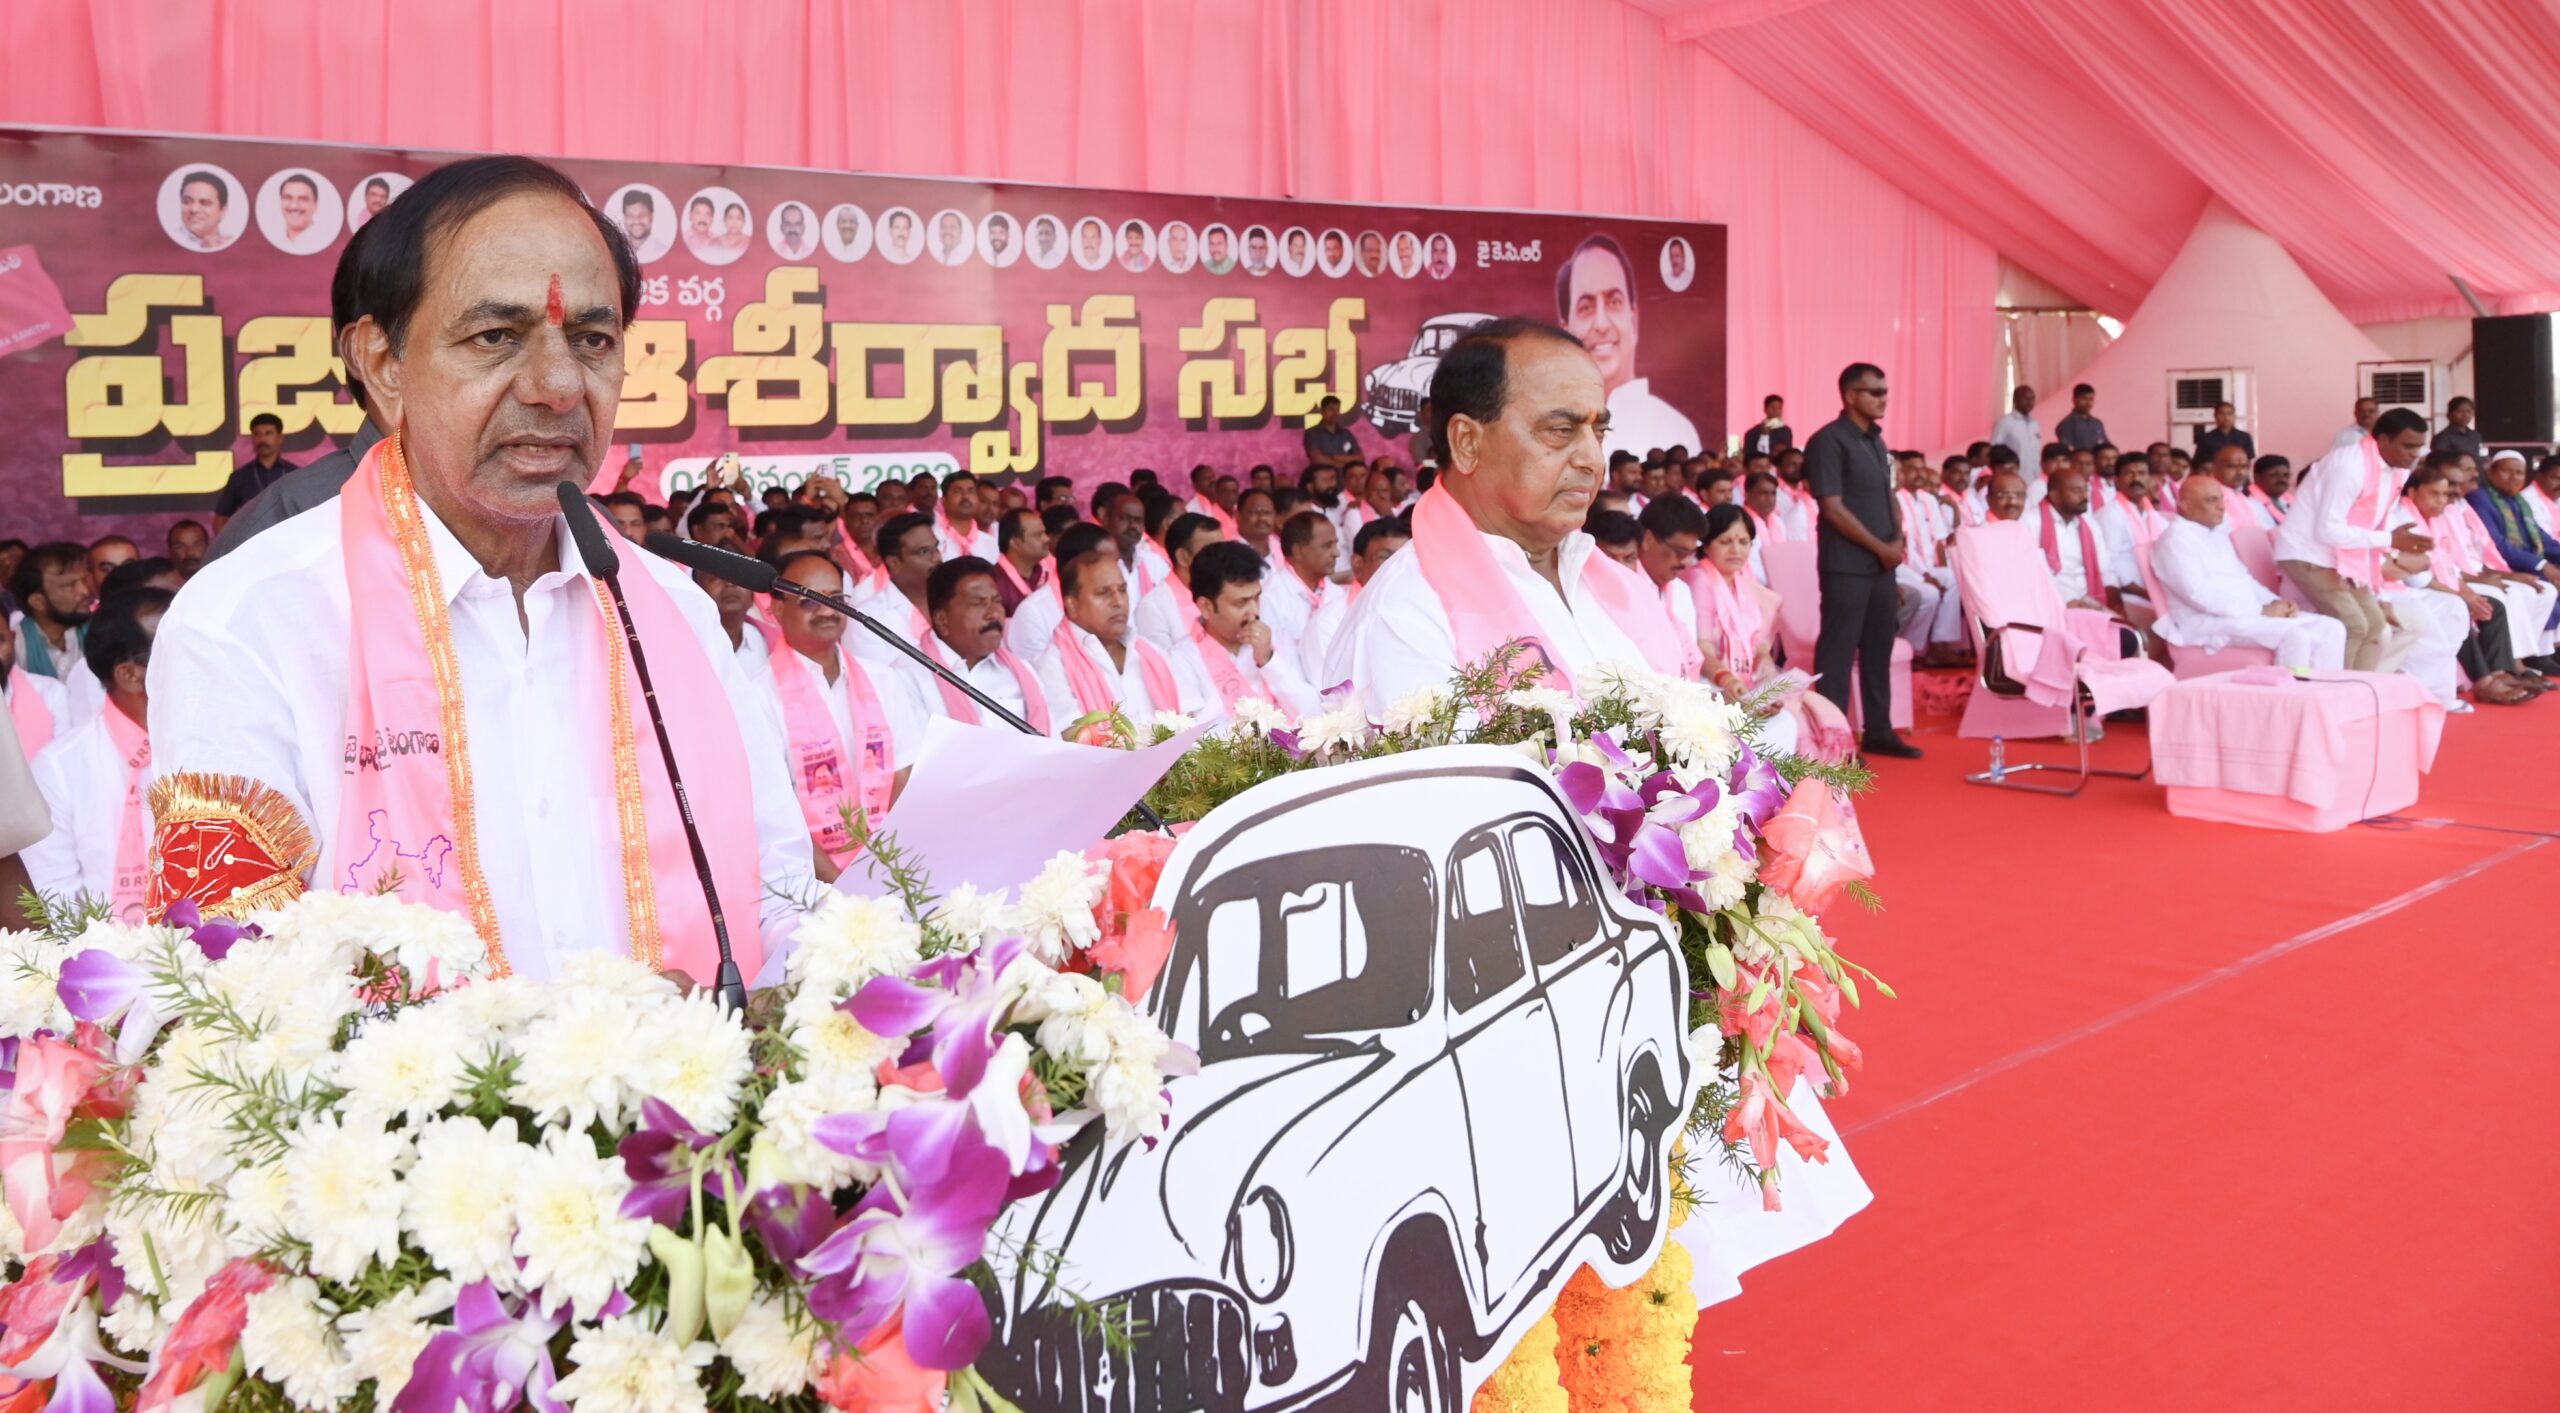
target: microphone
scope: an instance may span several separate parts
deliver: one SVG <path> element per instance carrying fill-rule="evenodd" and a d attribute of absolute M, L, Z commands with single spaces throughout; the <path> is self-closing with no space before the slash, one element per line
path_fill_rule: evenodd
<path fill-rule="evenodd" d="M 1043 737 L 1044 733 L 907 640 L 840 597 L 815 591 L 781 577 L 774 565 L 750 556 L 658 531 L 646 537 L 646 549 L 691 569 L 763 594 L 781 594 L 833 609 L 861 626 L 1022 733 Z M 1133 807 L 1149 827 L 1160 831 L 1167 827 L 1161 816 L 1141 799 Z"/>
<path fill-rule="evenodd" d="M 723 1007 L 743 1017 L 746 1009 L 746 988 L 737 965 L 708 857 L 695 819 L 631 613 L 618 580 L 619 554 L 595 515 L 583 488 L 572 480 L 559 481 L 556 492 L 573 541 L 586 568 L 604 584 L 613 603 L 669 779 L 694 864 L 704 892 L 720 961 L 714 988 Z"/>

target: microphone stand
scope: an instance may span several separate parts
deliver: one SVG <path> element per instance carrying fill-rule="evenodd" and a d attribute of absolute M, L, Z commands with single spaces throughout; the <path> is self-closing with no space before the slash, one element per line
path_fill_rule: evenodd
<path fill-rule="evenodd" d="M 714 987 L 723 1008 L 743 1017 L 747 1006 L 746 988 L 735 958 L 709 860 L 689 800 L 632 616 L 618 579 L 619 560 L 587 502 L 585 492 L 575 482 L 563 480 L 556 490 L 574 540 L 587 568 L 602 582 L 614 606 L 680 815 L 692 859 L 705 896 L 720 961 Z"/>
<path fill-rule="evenodd" d="M 781 577 L 774 567 L 759 559 L 662 533 L 649 536 L 646 547 L 663 557 L 760 593 L 781 594 L 834 610 L 859 625 L 946 684 L 951 685 L 986 710 L 1026 735 L 1045 736 L 1040 730 L 891 629 L 841 597 L 816 591 Z M 1162 817 L 1141 799 L 1134 804 L 1134 810 L 1150 828 L 1161 831 L 1168 827 Z"/>

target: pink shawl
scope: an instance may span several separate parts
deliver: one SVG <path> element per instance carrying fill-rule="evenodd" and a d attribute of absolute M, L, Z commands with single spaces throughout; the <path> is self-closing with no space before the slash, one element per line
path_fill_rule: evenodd
<path fill-rule="evenodd" d="M 1683 576 L 1691 590 L 1703 637 L 1713 644 L 1726 668 L 1748 682 L 1754 677 L 1765 619 L 1756 596 L 1733 582 L 1712 565 L 1704 565 Z"/>
<path fill-rule="evenodd" d="M 792 782 L 813 839 L 839 866 L 859 852 L 845 817 L 846 809 L 858 806 L 867 825 L 875 828 L 887 813 L 894 784 L 894 742 L 888 718 L 863 666 L 854 655 L 837 648 L 855 742 L 847 743 L 837 733 L 833 718 L 821 696 L 822 682 L 811 663 L 787 642 L 780 629 L 757 625 L 765 640 L 784 719 Z"/>
<path fill-rule="evenodd" d="M 151 759 L 151 746 L 144 727 L 130 719 L 111 699 L 103 709 L 104 722 L 117 755 L 124 761 L 124 788 L 109 902 L 115 919 L 138 925 L 146 921 L 148 888 L 150 880 L 145 778 Z"/>
<path fill-rule="evenodd" d="M 2075 521 L 2080 544 L 2088 599 L 2103 603 L 2105 599 L 2105 588 L 2097 545 L 2089 515 L 2085 513 Z M 2061 567 L 2058 534 L 2059 516 L 2048 500 L 2040 505 L 2041 528 L 2039 541 L 2049 573 L 2059 574 Z"/>
<path fill-rule="evenodd" d="M 1571 676 L 1557 652 L 1538 635 L 1536 618 L 1501 571 L 1471 517 L 1443 487 L 1437 484 L 1419 500 L 1412 514 L 1413 536 L 1406 552 L 1416 554 L 1422 573 L 1450 620 L 1459 664 L 1472 664 L 1513 642 L 1524 642 L 1547 663 L 1558 685 L 1572 690 Z M 1678 637 L 1645 576 L 1595 552 L 1584 560 L 1581 583 L 1657 671 L 1676 674 L 1683 659 Z"/>
<path fill-rule="evenodd" d="M 341 892 L 384 892 L 468 916 L 492 950 L 498 975 L 508 967 L 478 853 L 472 766 L 448 606 L 424 518 L 395 436 L 372 447 L 339 499 L 344 557 L 351 607 L 346 721 L 348 748 L 335 837 Z M 600 582 L 589 579 L 605 645 L 605 670 L 587 674 L 593 698 L 581 718 L 610 725 L 588 735 L 597 757 L 591 776 L 613 788 L 631 956 L 706 984 L 717 975 L 717 945 L 683 825 L 660 753 L 638 750 L 632 712 L 640 694 L 614 610 Z M 655 649 L 654 681 L 720 893 L 752 919 L 762 891 L 745 747 L 711 661 L 672 597 L 645 571 L 623 582 L 636 631 Z M 737 963 L 751 977 L 762 961 L 756 929 L 750 925 L 731 936 Z"/>
<path fill-rule="evenodd" d="M 2399 499 L 2400 478 L 2381 460 L 2375 439 L 2367 435 L 2360 444 L 2363 464 L 2363 485 L 2345 517 L 2351 526 L 2387 532 L 2391 514 Z M 2344 547 L 2333 550 L 2333 565 L 2340 575 L 2371 589 L 2380 587 L 2380 564 L 2384 552 L 2381 548 Z"/>
<path fill-rule="evenodd" d="M 1044 697 L 1034 673 L 1013 653 L 1000 647 L 994 655 L 999 664 L 1012 674 L 1024 698 L 1024 717 L 1043 735 L 1051 734 L 1051 724 Z M 937 675 L 934 680 L 947 713 L 953 721 L 975 725 L 984 724 L 983 711 L 976 701 Z M 945 653 L 939 633 L 927 633 L 921 645 L 926 654 L 937 663 L 960 670 Z"/>
<path fill-rule="evenodd" d="M 1102 669 L 1075 639 L 1076 625 L 1063 619 L 1051 639 L 1064 673 L 1077 700 L 1080 716 L 1113 710 L 1120 706 L 1117 695 Z M 1137 656 L 1150 698 L 1157 712 L 1178 712 L 1181 698 L 1168 662 L 1152 643 L 1133 636 L 1126 649 Z M 1133 721 L 1133 725 L 1144 729 L 1148 723 Z"/>
<path fill-rule="evenodd" d="M 1231 715 L 1239 699 L 1258 698 L 1277 707 L 1279 703 L 1265 683 L 1246 682 L 1229 649 L 1220 643 L 1207 630 L 1205 623 L 1195 617 L 1190 627 L 1191 638 L 1213 687 L 1218 691 L 1225 710 Z"/>
<path fill-rule="evenodd" d="M 23 755 L 30 761 L 53 737 L 56 727 L 51 710 L 33 686 L 29 675 L 22 666 L 12 665 L 8 675 L 8 706 Z"/>

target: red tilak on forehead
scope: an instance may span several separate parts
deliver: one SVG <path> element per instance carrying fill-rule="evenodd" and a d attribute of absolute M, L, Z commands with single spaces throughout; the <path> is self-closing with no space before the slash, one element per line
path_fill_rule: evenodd
<path fill-rule="evenodd" d="M 565 325 L 565 306 L 560 278 L 555 273 L 550 279 L 545 309 L 546 320 L 551 326 L 558 327 Z"/>

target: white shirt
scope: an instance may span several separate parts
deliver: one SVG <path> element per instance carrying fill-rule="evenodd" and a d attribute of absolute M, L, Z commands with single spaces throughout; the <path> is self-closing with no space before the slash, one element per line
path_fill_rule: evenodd
<path fill-rule="evenodd" d="M 22 855 L 31 885 L 38 893 L 66 897 L 84 893 L 100 903 L 112 899 L 119 838 L 127 792 L 126 764 L 102 714 L 67 732 L 60 732 L 32 763 L 32 775 L 52 819 L 53 829 L 44 839 L 25 848 Z M 147 791 L 155 772 L 147 765 L 140 786 Z"/>
<path fill-rule="evenodd" d="M 488 576 L 431 509 L 422 507 L 460 662 L 474 783 L 479 857 L 510 964 L 523 976 L 547 979 L 569 952 L 628 948 L 618 829 L 609 808 L 615 785 L 594 772 L 585 684 L 606 663 L 602 621 L 564 522 L 558 531 L 562 569 L 540 577 L 525 593 L 521 620 L 508 583 Z M 217 558 L 190 580 L 162 620 L 149 669 L 155 761 L 160 772 L 202 771 L 257 779 L 291 799 L 322 844 L 316 879 L 335 878 L 343 862 L 335 835 L 343 774 L 350 614 L 337 504 L 307 510 L 260 535 L 258 554 Z M 784 950 L 802 912 L 792 900 L 815 888 L 807 829 L 788 778 L 780 714 L 759 710 L 710 599 L 681 569 L 654 556 L 630 555 L 623 561 L 655 577 L 685 615 L 729 699 L 747 705 L 736 717 L 749 765 L 763 894 L 759 900 L 723 899 L 738 914 L 756 906 L 768 955 Z M 652 661 L 655 672 L 673 671 L 673 654 Z M 695 793 L 721 787 L 716 781 L 687 781 Z M 641 750 L 655 749 L 643 722 Z"/>
<path fill-rule="evenodd" d="M 2139 516 L 2148 519 L 2149 537 L 2154 542 L 2170 521 L 2149 507 L 2138 507 L 2120 496 L 2114 503 L 2091 513 L 2104 553 L 2132 576 L 2118 587 L 2147 589 L 2140 581 L 2141 560 L 2137 548 L 2144 538 L 2136 534 L 2135 519 Z"/>
<path fill-rule="evenodd" d="M 1989 439 L 1995 444 L 2009 447 L 2019 455 L 2019 471 L 2031 488 L 2042 481 L 2042 449 L 2047 439 L 2043 428 L 2033 417 L 2013 410 L 2001 416 L 1995 423 Z"/>
<path fill-rule="evenodd" d="M 2162 606 L 2161 635 L 2171 643 L 2200 644 L 2211 636 L 2209 621 L 2215 619 L 2247 619 L 2260 617 L 2265 606 L 2278 598 L 2249 573 L 2233 549 L 2228 525 L 2210 528 L 2181 516 L 2153 544 L 2152 564 L 2168 602 Z"/>
<path fill-rule="evenodd" d="M 1158 703 L 1148 688 L 1139 650 L 1133 643 L 1123 652 L 1124 665 L 1116 671 L 1100 639 L 1080 626 L 1067 624 L 1072 639 L 1099 671 L 1120 710 L 1144 740 L 1156 713 L 1165 711 L 1195 713 L 1201 709 L 1197 699 Z M 1055 724 L 1062 728 L 1085 712 L 1055 651 L 1035 669 L 1043 692 L 1055 708 Z M 1174 684 L 1178 697 L 1188 697 L 1178 665 L 1173 668 Z M 1173 665 L 1173 654 L 1167 654 L 1169 667 Z"/>
<path fill-rule="evenodd" d="M 2359 435 L 2357 442 L 2343 444 L 2308 467 L 2293 493 L 2293 509 L 2273 534 L 2276 559 L 2331 567 L 2338 549 L 2389 548 L 2391 533 L 2349 523 L 2349 515 L 2364 490 L 2367 472 Z M 2397 501 L 2396 488 L 2385 487 L 2385 498 Z M 2396 474 L 2386 465 L 2386 476 Z"/>
<path fill-rule="evenodd" d="M 2110 537 L 2103 533 L 2101 523 L 2085 514 L 2076 520 L 2065 517 L 2056 510 L 2055 544 L 2059 566 L 2052 572 L 2055 585 L 2065 604 L 2088 598 L 2087 574 L 2078 527 L 2082 520 L 2088 522 L 2099 559 L 2097 570 L 2101 585 L 2120 588 L 2137 582 L 2130 560 L 2120 563 L 2110 551 Z M 2042 525 L 2036 522 L 2036 529 L 2040 537 Z"/>
<path fill-rule="evenodd" d="M 1006 624 L 1005 647 L 1025 662 L 1036 667 L 1052 653 L 1054 635 L 1064 616 L 1063 604 L 1054 576 L 1050 582 L 1037 588 L 1020 602 Z"/>
<path fill-rule="evenodd" d="M 1608 397 L 1610 427 L 1604 442 L 1603 459 L 1625 449 L 1640 457 L 1653 448 L 1686 447 L 1695 452 L 1701 448 L 1701 440 L 1692 420 L 1649 391 L 1649 379 L 1635 378 L 1615 388 Z"/>
<path fill-rule="evenodd" d="M 934 518 L 934 527 L 943 560 L 974 556 L 992 562 L 998 555 L 997 537 L 992 527 L 984 524 L 977 525 L 965 539 L 953 536 L 945 518 L 937 514 Z"/>
<path fill-rule="evenodd" d="M 1698 643 L 1702 639 L 1697 618 L 1695 600 L 1687 584 L 1677 578 L 1657 587 L 1664 609 L 1672 619 L 1681 636 L 1682 643 Z"/>
<path fill-rule="evenodd" d="M 1282 709 L 1297 719 L 1323 709 L 1319 694 L 1276 648 L 1268 664 L 1256 664 L 1251 647 L 1240 646 L 1229 653 L 1244 684 L 1264 686 Z M 1224 724 L 1229 712 L 1203 655 L 1217 649 L 1215 642 L 1186 637 L 1168 657 L 1183 695 L 1198 702 L 1196 713 L 1201 720 Z"/>
<path fill-rule="evenodd" d="M 1036 723 L 1038 717 L 1014 673 L 992 653 L 972 665 L 946 641 L 936 643 L 944 663 L 968 683 L 1016 715 Z M 906 660 L 896 671 L 931 715 L 1000 730 L 1015 729 L 971 703 L 978 713 L 974 723 L 956 716 L 946 702 L 941 681 L 922 666 Z M 1031 686 L 1047 716 L 1053 736 L 1077 715 L 1071 699 L 1064 706 L 1049 697 L 1035 672 Z M 874 674 L 875 686 L 881 674 Z"/>
<path fill-rule="evenodd" d="M 1264 577 L 1261 607 L 1262 621 L 1272 629 L 1275 659 L 1287 658 L 1298 672 L 1321 688 L 1343 680 L 1322 676 L 1351 604 L 1348 587 L 1326 579 L 1311 590 L 1285 558 L 1273 561 Z"/>
<path fill-rule="evenodd" d="M 2333 438 L 2332 451 L 2341 450 L 2359 445 L 2363 439 L 2372 434 L 2370 430 L 2360 425 L 2351 423 Z"/>
<path fill-rule="evenodd" d="M 1339 575 L 1351 572 L 1354 540 L 1358 531 L 1373 517 L 1365 505 L 1352 499 L 1347 494 L 1340 497 L 1335 508 L 1319 510 L 1337 531 L 1337 558 L 1334 573 Z"/>
<path fill-rule="evenodd" d="M 1352 606 L 1318 679 L 1330 684 L 1349 680 L 1373 717 L 1401 697 L 1423 686 L 1446 687 L 1460 665 L 1453 627 L 1438 596 L 1422 573 L 1421 556 L 1409 547 L 1382 566 Z M 1584 568 L 1599 550 L 1590 535 L 1577 531 L 1567 536 L 1558 551 L 1558 575 L 1565 588 L 1565 597 L 1531 566 L 1525 552 L 1515 543 L 1494 535 L 1483 536 L 1498 568 L 1532 614 L 1536 630 L 1570 673 L 1580 673 L 1607 661 L 1642 665 L 1642 652 L 1583 583 Z"/>
<path fill-rule="evenodd" d="M 823 665 L 802 655 L 802 665 L 812 674 L 840 744 L 846 745 L 845 758 L 852 759 L 859 755 L 853 719 L 848 666 L 862 669 L 881 707 L 891 734 L 891 766 L 893 771 L 909 764 L 922 740 L 931 711 L 919 697 L 912 677 L 886 666 L 863 663 L 859 657 L 845 654 L 839 645 L 839 669 L 833 682 L 828 681 Z"/>
<path fill-rule="evenodd" d="M 884 580 L 873 590 L 851 596 L 852 605 L 911 644 L 919 642 L 921 633 L 930 630 L 921 608 L 890 581 Z M 888 664 L 906 660 L 905 655 L 858 623 L 848 623 L 844 640 L 855 656 L 867 664 Z"/>
<path fill-rule="evenodd" d="M 1190 616 L 1182 611 L 1189 589 L 1169 574 L 1147 593 L 1139 594 L 1130 614 L 1133 631 L 1167 653 L 1189 636 Z"/>

